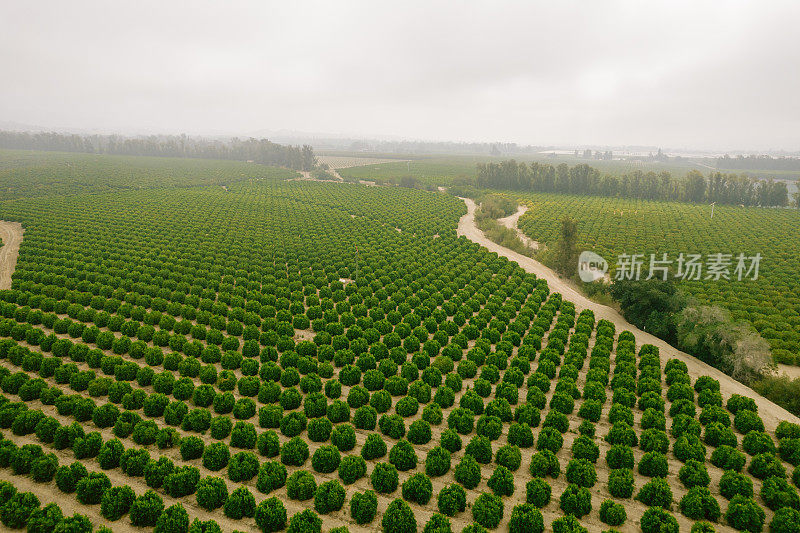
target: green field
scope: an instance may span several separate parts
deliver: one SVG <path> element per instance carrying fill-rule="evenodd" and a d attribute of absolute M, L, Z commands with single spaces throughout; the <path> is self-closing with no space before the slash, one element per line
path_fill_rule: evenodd
<path fill-rule="evenodd" d="M 775 349 L 786 350 L 795 356 L 800 355 L 800 297 L 796 289 L 800 283 L 800 210 L 747 207 L 715 206 L 714 219 L 710 219 L 710 207 L 691 204 L 539 194 L 514 194 L 530 208 L 520 219 L 519 226 L 529 236 L 553 247 L 557 241 L 562 218 L 569 215 L 578 221 L 579 248 L 597 252 L 613 265 L 620 254 L 645 254 L 647 271 L 651 254 L 669 253 L 668 257 L 676 261 L 679 253 L 726 254 L 762 254 L 759 280 L 720 280 L 680 281 L 681 287 L 700 301 L 719 305 L 730 309 L 734 318 L 751 322 Z"/>
<path fill-rule="evenodd" d="M 11 290 L 0 291 L 0 521 L 6 528 L 59 533 L 100 531 L 197 533 L 227 531 L 308 533 L 450 531 L 573 532 L 608 530 L 655 532 L 686 530 L 703 519 L 740 529 L 791 520 L 800 470 L 786 476 L 800 461 L 800 426 L 785 423 L 766 432 L 754 402 L 721 388 L 716 380 L 689 374 L 685 363 L 664 360 L 653 345 L 637 346 L 634 337 L 551 293 L 544 281 L 455 233 L 466 206 L 453 196 L 414 189 L 295 181 L 291 171 L 228 162 L 15 153 L 3 155 L 0 219 L 21 222 L 25 230 Z M 546 199 L 571 212 L 580 207 L 556 198 L 529 197 L 534 208 Z M 720 209 L 714 221 L 732 225 L 735 209 Z M 774 211 L 772 223 L 793 224 L 788 211 Z M 758 211 L 747 209 L 748 225 L 759 228 Z M 785 235 L 770 247 L 778 254 Z"/>
<path fill-rule="evenodd" d="M 677 177 L 682 177 L 691 170 L 697 170 L 704 174 L 713 171 L 695 160 L 686 159 L 679 161 L 673 160 L 665 162 L 630 159 L 605 161 L 601 160 L 585 159 L 571 155 L 560 155 L 553 157 L 545 155 L 519 155 L 511 154 L 498 157 L 476 155 L 472 156 L 422 156 L 398 154 L 375 154 L 369 153 L 370 157 L 400 158 L 411 159 L 410 162 L 387 163 L 346 168 L 339 171 L 342 176 L 357 179 L 383 181 L 396 181 L 405 176 L 414 176 L 422 185 L 439 186 L 447 186 L 466 178 L 475 180 L 477 163 L 499 162 L 510 159 L 528 163 L 534 161 L 555 166 L 563 163 L 572 166 L 584 164 L 597 168 L 601 173 L 616 175 L 637 171 L 646 172 L 668 172 Z M 355 157 L 367 155 L 357 152 L 336 152 L 336 155 L 345 155 Z M 751 177 L 770 177 L 774 174 L 762 174 L 758 172 L 750 172 Z M 797 177 L 789 173 L 784 176 L 774 176 L 784 179 Z"/>

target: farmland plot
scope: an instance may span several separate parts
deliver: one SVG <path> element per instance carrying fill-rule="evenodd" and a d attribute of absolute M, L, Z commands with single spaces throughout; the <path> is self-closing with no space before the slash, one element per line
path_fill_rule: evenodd
<path fill-rule="evenodd" d="M 11 289 L 0 293 L 0 466 L 9 482 L 0 486 L 0 522 L 12 528 L 29 522 L 80 531 L 84 519 L 116 530 L 155 528 L 156 531 L 688 531 L 693 523 L 708 518 L 720 532 L 792 519 L 800 463 L 800 426 L 765 427 L 753 402 L 724 390 L 711 378 L 693 379 L 679 361 L 665 361 L 654 346 L 637 346 L 632 335 L 586 311 L 579 312 L 533 274 L 455 234 L 465 205 L 450 196 L 400 188 L 347 186 L 317 182 L 231 180 L 225 192 L 216 181 L 189 187 L 151 186 L 148 189 L 0 201 L 2 219 L 17 221 L 26 229 Z"/>
<path fill-rule="evenodd" d="M 660 259 L 665 252 L 674 262 L 680 254 L 732 254 L 734 259 L 730 271 L 730 279 L 706 279 L 707 271 L 702 273 L 701 279 L 680 281 L 680 286 L 701 302 L 718 305 L 730 310 L 734 318 L 750 322 L 771 345 L 780 362 L 797 364 L 800 351 L 800 298 L 796 289 L 800 281 L 800 271 L 795 267 L 800 261 L 800 210 L 716 206 L 712 220 L 710 206 L 679 203 L 584 197 L 548 194 L 526 194 L 519 196 L 529 209 L 519 220 L 519 227 L 532 239 L 542 241 L 551 247 L 557 242 L 559 227 L 564 216 L 569 215 L 578 221 L 579 249 L 596 251 L 613 265 L 621 254 L 643 254 L 645 262 L 642 272 L 647 275 L 650 253 Z M 736 256 L 741 253 L 749 257 L 759 252 L 762 257 L 757 281 L 747 277 L 740 281 L 733 274 Z"/>

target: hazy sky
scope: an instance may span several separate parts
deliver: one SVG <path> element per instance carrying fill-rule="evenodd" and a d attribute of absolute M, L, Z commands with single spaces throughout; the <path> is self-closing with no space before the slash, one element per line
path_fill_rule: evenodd
<path fill-rule="evenodd" d="M 800 149 L 800 1 L 781 1 L 481 2 L 475 1 L 425 2 L 282 2 L 58 1 L 1 1 L 0 6 L 0 122 L 122 133 L 154 132 L 245 135 L 267 130 L 397 136 L 415 139 L 499 141 L 540 144 L 638 144 L 719 149 Z"/>

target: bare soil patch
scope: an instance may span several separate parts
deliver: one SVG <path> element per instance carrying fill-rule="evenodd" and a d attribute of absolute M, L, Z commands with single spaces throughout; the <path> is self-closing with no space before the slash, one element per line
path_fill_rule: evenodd
<path fill-rule="evenodd" d="M 0 249 L 0 290 L 11 289 L 11 277 L 15 269 L 19 252 L 19 248 L 22 241 L 24 230 L 21 224 L 17 222 L 0 221 L 0 235 L 3 245 Z"/>

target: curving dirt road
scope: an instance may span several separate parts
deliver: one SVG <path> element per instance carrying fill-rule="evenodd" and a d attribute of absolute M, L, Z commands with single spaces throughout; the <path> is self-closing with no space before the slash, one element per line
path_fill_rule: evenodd
<path fill-rule="evenodd" d="M 638 347 L 646 343 L 658 346 L 664 364 L 669 358 L 675 358 L 685 362 L 693 379 L 703 375 L 707 375 L 719 380 L 724 398 L 734 394 L 741 394 L 755 399 L 761 416 L 767 429 L 774 431 L 780 421 L 785 420 L 800 424 L 800 419 L 724 373 L 673 347 L 664 341 L 630 324 L 615 310 L 607 306 L 599 304 L 589 299 L 581 293 L 570 283 L 560 278 L 554 271 L 534 260 L 495 243 L 487 238 L 475 224 L 474 213 L 477 205 L 471 200 L 463 197 L 469 212 L 459 220 L 458 233 L 496 253 L 516 262 L 525 270 L 547 281 L 551 291 L 561 293 L 564 299 L 574 303 L 577 311 L 590 308 L 594 313 L 596 320 L 605 319 L 614 323 L 617 332 L 627 329 L 635 335 Z"/>
<path fill-rule="evenodd" d="M 15 269 L 20 245 L 22 241 L 24 230 L 19 222 L 0 221 L 0 237 L 3 245 L 0 249 L 0 290 L 11 289 L 11 277 Z"/>
<path fill-rule="evenodd" d="M 518 219 L 528 210 L 527 206 L 520 205 L 515 213 L 506 217 L 497 219 L 500 224 L 516 232 L 517 236 L 525 245 L 534 250 L 538 250 L 540 247 L 540 243 L 532 239 L 523 233 L 518 227 Z"/>

